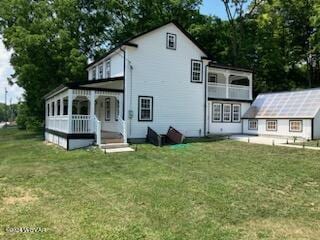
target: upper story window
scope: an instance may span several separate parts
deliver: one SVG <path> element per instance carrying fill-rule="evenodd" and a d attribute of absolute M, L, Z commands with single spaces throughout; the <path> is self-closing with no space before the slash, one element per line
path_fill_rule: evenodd
<path fill-rule="evenodd" d="M 96 80 L 96 68 L 95 66 L 92 70 L 92 75 L 91 79 L 94 80 Z"/>
<path fill-rule="evenodd" d="M 139 108 L 138 115 L 139 113 L 138 120 L 141 121 L 153 121 L 153 97 L 149 97 L 139 96 L 139 103 L 138 103 Z"/>
<path fill-rule="evenodd" d="M 208 72 L 208 83 L 210 84 L 217 83 L 217 74 L 212 72 Z"/>
<path fill-rule="evenodd" d="M 202 61 L 198 60 L 192 60 L 191 63 L 191 82 L 202 83 Z"/>
<path fill-rule="evenodd" d="M 105 74 L 106 78 L 110 78 L 111 76 L 111 61 L 109 60 L 105 62 Z"/>
<path fill-rule="evenodd" d="M 168 33 L 167 34 L 167 38 L 166 42 L 167 48 L 168 49 L 176 50 L 176 42 L 177 38 L 176 34 Z"/>
<path fill-rule="evenodd" d="M 103 79 L 103 64 L 99 65 L 98 69 L 99 73 L 98 77 L 99 79 Z"/>

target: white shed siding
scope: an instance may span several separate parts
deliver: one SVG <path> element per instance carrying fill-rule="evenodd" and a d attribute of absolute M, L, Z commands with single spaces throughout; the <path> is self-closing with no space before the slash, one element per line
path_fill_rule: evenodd
<path fill-rule="evenodd" d="M 313 135 L 314 139 L 320 139 L 320 110 L 316 115 L 313 121 L 314 121 L 313 124 Z"/>
<path fill-rule="evenodd" d="M 246 102 L 233 102 L 227 101 L 229 102 L 223 101 L 214 101 L 214 100 L 208 102 L 208 118 L 209 130 L 210 134 L 237 134 L 242 133 L 242 122 L 237 123 L 233 122 L 229 123 L 225 122 L 212 122 L 212 104 L 214 103 L 227 104 L 237 104 L 241 105 L 241 116 L 249 109 L 250 105 L 250 103 Z"/>
<path fill-rule="evenodd" d="M 248 130 L 248 121 L 246 118 L 243 122 L 243 129 L 245 134 L 266 135 L 284 137 L 298 137 L 307 139 L 311 139 L 312 137 L 312 120 L 310 119 L 306 119 L 302 120 L 303 127 L 303 131 L 301 132 L 290 132 L 289 129 L 289 123 L 290 119 L 271 119 L 273 120 L 277 120 L 277 131 L 267 131 L 266 128 L 266 119 L 258 119 L 258 130 Z M 294 120 L 296 119 L 291 119 Z"/>
<path fill-rule="evenodd" d="M 169 24 L 134 40 L 133 42 L 140 46 L 137 48 L 127 48 L 127 59 L 131 62 L 132 70 L 128 67 L 126 70 L 126 100 L 127 112 L 132 109 L 133 117 L 128 120 L 128 138 L 145 138 L 147 131 L 147 126 L 151 127 L 160 133 L 164 133 L 168 130 L 169 126 L 173 126 L 187 136 L 195 136 L 204 135 L 204 105 L 205 101 L 204 96 L 205 90 L 204 83 L 193 83 L 191 81 L 191 59 L 195 59 L 200 60 L 205 54 L 199 49 L 173 24 Z M 138 96 L 153 96 L 153 122 L 138 122 Z M 166 49 L 166 33 L 173 33 L 177 35 L 177 50 L 172 50 Z"/>
<path fill-rule="evenodd" d="M 89 76 L 88 74 L 88 79 L 91 80 L 92 80 L 92 72 L 94 67 L 96 67 L 96 79 L 98 79 L 99 67 L 102 63 L 103 65 L 103 78 L 106 78 L 106 74 L 105 65 L 106 61 L 110 60 L 111 64 L 111 77 L 116 77 L 123 76 L 124 74 L 123 68 L 124 66 L 123 53 L 121 50 L 117 50 L 109 56 L 108 56 L 90 67 L 91 68 L 87 69 Z"/>

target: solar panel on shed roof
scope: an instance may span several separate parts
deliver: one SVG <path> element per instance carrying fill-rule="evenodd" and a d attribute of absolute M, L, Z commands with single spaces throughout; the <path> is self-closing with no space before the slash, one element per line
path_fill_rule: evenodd
<path fill-rule="evenodd" d="M 320 106 L 320 89 L 311 89 L 307 90 L 288 92 L 274 93 L 260 94 L 253 103 L 252 105 L 244 115 L 243 118 L 314 118 L 319 110 Z"/>

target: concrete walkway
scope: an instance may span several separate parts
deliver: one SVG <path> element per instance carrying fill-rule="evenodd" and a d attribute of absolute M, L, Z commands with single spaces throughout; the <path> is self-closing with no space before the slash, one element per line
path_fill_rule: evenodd
<path fill-rule="evenodd" d="M 280 146 L 294 148 L 298 148 L 303 149 L 303 147 L 303 146 L 296 145 L 292 145 L 292 143 L 294 143 L 293 139 L 287 138 L 274 137 L 262 136 L 242 135 L 232 135 L 230 138 L 230 139 L 238 141 L 250 143 L 267 145 L 276 146 Z M 312 147 L 306 146 L 304 148 L 307 149 L 316 150 L 320 150 L 320 148 L 316 147 Z M 300 140 L 296 140 L 296 143 L 301 143 L 304 141 Z M 287 144 L 287 140 L 288 142 L 290 144 Z"/>

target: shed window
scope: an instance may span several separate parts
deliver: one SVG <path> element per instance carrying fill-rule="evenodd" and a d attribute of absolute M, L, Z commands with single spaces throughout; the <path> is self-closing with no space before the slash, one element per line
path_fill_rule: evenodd
<path fill-rule="evenodd" d="M 202 62 L 198 60 L 192 60 L 191 65 L 192 69 L 191 70 L 191 81 L 193 82 L 197 82 L 201 83 L 202 81 Z"/>
<path fill-rule="evenodd" d="M 176 50 L 176 34 L 168 33 L 167 34 L 167 49 Z"/>
<path fill-rule="evenodd" d="M 92 80 L 96 80 L 96 68 L 95 66 L 92 70 Z"/>
<path fill-rule="evenodd" d="M 277 131 L 277 121 L 275 120 L 267 120 L 266 123 L 266 130 L 269 131 Z"/>
<path fill-rule="evenodd" d="M 231 104 L 224 104 L 223 107 L 223 121 L 226 122 L 231 122 Z"/>
<path fill-rule="evenodd" d="M 258 128 L 258 121 L 256 120 L 249 120 L 248 123 L 248 129 L 251 130 L 257 130 Z"/>
<path fill-rule="evenodd" d="M 106 98 L 105 103 L 105 119 L 106 121 L 110 121 L 111 117 L 111 103 L 110 98 Z"/>
<path fill-rule="evenodd" d="M 300 120 L 292 120 L 294 121 L 290 121 L 290 132 L 302 132 L 302 121 Z"/>
<path fill-rule="evenodd" d="M 99 65 L 99 79 L 103 79 L 103 65 L 101 65 L 103 64 Z"/>
<path fill-rule="evenodd" d="M 153 97 L 139 97 L 139 121 L 152 121 L 153 119 Z"/>
<path fill-rule="evenodd" d="M 240 105 L 233 105 L 232 107 L 233 111 L 232 109 L 233 112 L 232 117 L 232 121 L 235 122 L 240 122 L 241 114 L 241 109 Z"/>
<path fill-rule="evenodd" d="M 110 78 L 111 76 L 111 62 L 109 59 L 107 62 L 106 60 L 105 67 L 105 74 L 106 78 Z"/>
<path fill-rule="evenodd" d="M 222 111 L 222 104 L 218 103 L 213 103 L 212 108 L 212 118 L 213 122 L 219 122 L 221 121 Z"/>

